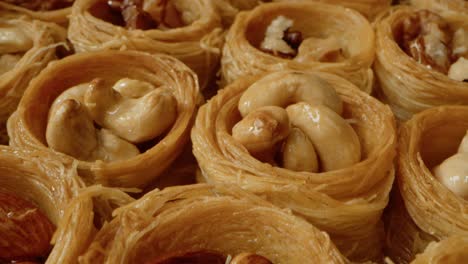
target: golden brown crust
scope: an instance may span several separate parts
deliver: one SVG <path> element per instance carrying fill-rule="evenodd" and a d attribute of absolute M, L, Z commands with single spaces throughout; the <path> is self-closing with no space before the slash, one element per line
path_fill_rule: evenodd
<path fill-rule="evenodd" d="M 222 77 L 226 83 L 230 83 L 242 76 L 282 70 L 298 70 L 302 71 L 315 70 L 321 70 L 339 75 L 347 79 L 369 94 L 372 89 L 373 81 L 373 75 L 370 67 L 374 58 L 374 32 L 368 21 L 357 12 L 335 5 L 329 5 L 321 3 L 310 3 L 306 1 L 299 2 L 284 2 L 263 4 L 248 12 L 243 12 L 238 15 L 234 23 L 227 34 L 221 61 L 222 71 Z M 280 15 L 294 17 L 294 29 L 299 28 L 304 38 L 312 36 L 331 36 L 343 38 L 344 47 L 347 57 L 344 61 L 336 62 L 321 62 L 309 60 L 301 62 L 272 55 L 259 49 L 260 43 L 264 37 L 264 33 L 269 23 Z"/>
<path fill-rule="evenodd" d="M 291 208 L 297 214 L 302 216 L 315 225 L 328 232 L 343 254 L 359 260 L 376 257 L 380 254 L 379 243 L 382 234 L 379 222 L 381 212 L 386 205 L 393 180 L 392 170 L 396 139 L 394 118 L 390 110 L 376 100 L 362 92 L 346 80 L 326 73 L 314 73 L 332 84 L 345 104 L 345 118 L 353 119 L 353 126 L 361 142 L 363 157 L 361 162 L 351 167 L 326 173 L 317 173 L 295 172 L 263 163 L 249 155 L 245 148 L 234 140 L 231 134 L 231 128 L 240 117 L 236 107 L 241 94 L 261 76 L 243 78 L 233 83 L 222 90 L 206 104 L 200 108 L 192 134 L 193 150 L 205 179 L 209 183 L 221 183 L 236 184 L 282 207 Z"/>
<path fill-rule="evenodd" d="M 45 133 L 49 108 L 55 98 L 65 90 L 78 84 L 87 82 L 97 77 L 105 79 L 112 83 L 124 77 L 143 80 L 157 86 L 166 85 L 171 91 L 177 102 L 177 119 L 172 127 L 160 141 L 153 145 L 145 152 L 133 158 L 117 162 L 106 163 L 101 161 L 92 162 L 78 161 L 78 168 L 81 175 L 90 183 L 98 183 L 106 185 L 132 187 L 143 187 L 160 175 L 176 158 L 182 150 L 189 138 L 189 132 L 196 110 L 196 105 L 199 94 L 197 79 L 193 72 L 180 62 L 171 57 L 163 55 L 150 55 L 145 53 L 132 51 L 121 52 L 117 51 L 101 51 L 103 52 L 83 53 L 73 55 L 49 65 L 31 84 L 18 109 L 9 121 L 8 128 L 11 139 L 11 145 L 27 149 L 39 149 L 51 152 L 45 140 Z M 60 155 L 62 159 L 66 160 L 72 157 L 65 155 Z"/>
<path fill-rule="evenodd" d="M 1 16 L 0 20 L 0 24 L 9 27 L 17 28 L 25 32 L 27 36 L 31 38 L 33 42 L 33 47 L 24 53 L 21 58 L 12 69 L 2 74 L 0 80 L 0 144 L 8 144 L 8 138 L 6 128 L 6 123 L 8 118 L 15 110 L 25 90 L 29 83 L 42 69 L 46 67 L 49 62 L 56 59 L 56 48 L 64 43 L 66 32 L 63 28 L 53 24 L 37 21 L 15 14 L 0 12 Z"/>
<path fill-rule="evenodd" d="M 328 235 L 287 211 L 282 210 L 255 196 L 233 186 L 221 185 L 216 187 L 204 184 L 166 188 L 163 192 L 157 190 L 150 192 L 138 200 L 116 210 L 113 219 L 98 232 L 81 257 L 82 263 L 114 263 L 118 262 L 133 263 L 143 263 L 179 252 L 215 251 L 228 256 L 233 256 L 245 252 L 254 252 L 268 258 L 274 263 L 348 263 L 329 239 Z"/>
<path fill-rule="evenodd" d="M 410 7 L 394 7 L 384 16 L 376 22 L 376 60 L 374 64 L 374 69 L 379 83 L 381 95 L 384 101 L 390 105 L 395 114 L 399 119 L 406 120 L 410 118 L 414 114 L 428 108 L 441 105 L 454 105 L 465 104 L 468 100 L 468 83 L 450 79 L 447 75 L 433 70 L 428 69 L 425 65 L 419 63 L 402 50 L 396 40 L 395 34 L 398 34 L 397 29 L 403 20 L 418 11 Z"/>
<path fill-rule="evenodd" d="M 120 26 L 107 22 L 92 15 L 89 10 L 99 0 L 76 0 L 70 17 L 69 38 L 77 52 L 104 50 L 135 50 L 153 53 L 164 53 L 175 57 L 182 61 L 198 74 L 201 88 L 205 88 L 217 70 L 217 64 L 220 54 L 220 48 L 222 44 L 222 35 L 221 22 L 213 3 L 208 0 L 183 2 L 184 8 L 188 10 L 188 16 L 195 20 L 187 26 L 165 30 L 154 29 L 148 30 L 128 30 Z"/>

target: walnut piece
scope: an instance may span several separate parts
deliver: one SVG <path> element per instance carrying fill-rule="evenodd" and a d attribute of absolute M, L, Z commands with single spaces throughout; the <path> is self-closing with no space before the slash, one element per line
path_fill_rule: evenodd
<path fill-rule="evenodd" d="M 401 48 L 410 56 L 420 63 L 429 67 L 430 68 L 445 74 L 448 72 L 451 64 L 451 47 L 450 49 L 451 37 L 450 30 L 448 24 L 438 15 L 428 11 L 424 10 L 417 12 L 403 21 L 401 26 L 402 34 L 400 44 Z"/>

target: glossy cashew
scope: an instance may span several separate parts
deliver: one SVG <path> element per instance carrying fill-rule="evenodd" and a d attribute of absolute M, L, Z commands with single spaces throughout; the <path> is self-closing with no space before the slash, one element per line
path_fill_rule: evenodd
<path fill-rule="evenodd" d="M 175 121 L 177 113 L 177 103 L 169 88 L 164 87 L 149 89 L 150 84 L 140 81 L 125 79 L 118 82 L 112 88 L 103 82 L 99 82 L 89 88 L 84 96 L 84 103 L 93 119 L 101 126 L 111 130 L 113 133 L 126 140 L 135 143 L 140 143 L 157 137 L 169 129 Z"/>
<path fill-rule="evenodd" d="M 353 128 L 338 114 L 329 108 L 323 105 L 312 105 L 305 103 L 300 103 L 288 106 L 286 110 L 291 121 L 291 125 L 300 129 L 306 134 L 313 144 L 321 162 L 321 167 L 322 171 L 330 171 L 345 168 L 359 162 L 361 158 L 361 148 L 359 139 Z"/>
<path fill-rule="evenodd" d="M 289 133 L 290 128 L 289 119 L 285 109 L 275 106 L 265 106 L 257 109 L 249 114 L 234 126 L 232 130 L 232 135 L 235 140 L 243 145 L 248 150 L 250 154 L 258 158 L 265 153 L 269 153 L 273 154 L 275 145 L 286 138 Z"/>
<path fill-rule="evenodd" d="M 456 154 L 448 158 L 444 161 L 438 166 L 434 168 L 433 173 L 436 178 L 445 186 L 454 193 L 459 196 L 468 201 L 468 130 L 460 145 Z"/>
<path fill-rule="evenodd" d="M 83 106 L 79 101 L 72 99 L 66 99 L 56 104 L 54 108 L 50 113 L 46 131 L 46 140 L 49 146 L 55 150 L 69 155 L 81 160 L 87 160 L 92 161 L 96 160 L 111 161 L 126 159 L 133 157 L 139 154 L 139 150 L 132 144 L 112 134 L 111 132 L 104 129 L 98 131 L 94 126 L 93 121 Z"/>
<path fill-rule="evenodd" d="M 241 97 L 238 106 L 241 115 L 245 116 L 252 111 L 260 107 L 271 105 L 282 107 L 286 107 L 290 104 L 301 102 L 305 102 L 311 104 L 322 104 L 330 108 L 340 116 L 343 108 L 341 99 L 338 95 L 333 87 L 326 81 L 312 74 L 297 72 L 277 72 L 269 75 L 256 82 L 247 89 Z"/>
<path fill-rule="evenodd" d="M 241 253 L 234 257 L 229 264 L 272 264 L 272 262 L 266 258 L 262 256 L 256 254 L 248 253 Z"/>
<path fill-rule="evenodd" d="M 282 155 L 283 167 L 287 169 L 297 171 L 318 172 L 319 168 L 318 158 L 313 145 L 309 138 L 305 135 L 303 131 L 297 128 L 293 128 L 290 133 L 285 142 L 283 146 Z"/>

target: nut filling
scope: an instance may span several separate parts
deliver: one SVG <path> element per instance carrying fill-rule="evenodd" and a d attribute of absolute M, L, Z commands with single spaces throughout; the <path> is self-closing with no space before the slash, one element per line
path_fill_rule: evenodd
<path fill-rule="evenodd" d="M 468 201 L 468 130 L 466 134 L 462 140 L 458 149 L 457 153 L 448 158 L 439 165 L 433 169 L 433 175 L 445 186 L 451 191 L 462 198 Z"/>
<path fill-rule="evenodd" d="M 232 135 L 235 140 L 244 146 L 251 155 L 261 161 L 269 163 L 274 166 L 278 165 L 290 170 L 311 172 L 330 171 L 349 167 L 361 160 L 361 148 L 359 139 L 356 133 L 349 123 L 341 116 L 343 111 L 343 104 L 335 89 L 322 79 L 314 75 L 295 72 L 288 73 L 274 73 L 260 80 L 249 87 L 240 98 L 238 108 L 242 118 L 232 129 Z"/>
<path fill-rule="evenodd" d="M 27 36 L 26 32 L 21 29 L 17 27 L 12 27 L 8 25 L 0 25 L 0 75 L 5 73 L 9 71 L 15 67 L 24 54 L 26 52 L 33 47 L 33 40 Z"/>
<path fill-rule="evenodd" d="M 460 28 L 454 31 L 444 19 L 438 15 L 426 10 L 422 10 L 417 12 L 401 21 L 397 27 L 395 33 L 395 38 L 402 50 L 419 63 L 424 65 L 431 69 L 447 75 L 449 78 L 460 81 L 468 81 L 468 63 L 466 59 L 468 58 L 468 30 L 464 28 Z"/>
<path fill-rule="evenodd" d="M 265 37 L 260 46 L 260 49 L 265 52 L 284 58 L 293 59 L 299 62 L 311 61 L 328 62 L 338 62 L 344 60 L 345 56 L 340 42 L 338 38 L 332 36 L 323 38 L 309 37 L 304 38 L 304 37 L 301 31 L 293 29 L 294 20 L 282 16 L 278 16 L 268 26 L 265 33 Z"/>
<path fill-rule="evenodd" d="M 131 29 L 139 29 L 143 30 L 154 29 L 166 30 L 174 28 L 183 27 L 191 22 L 184 18 L 183 13 L 180 11 L 173 0 L 108 0 L 107 3 L 103 2 L 99 2 L 90 9 L 90 12 L 95 16 L 116 25 Z"/>
<path fill-rule="evenodd" d="M 172 254 L 165 256 L 159 258 L 146 263 L 151 264 L 181 264 L 185 263 L 198 264 L 205 264 L 207 263 L 214 264 L 273 264 L 268 259 L 262 256 L 256 254 L 248 253 L 242 253 L 238 255 L 231 259 L 231 256 L 226 256 L 220 252 L 204 250 L 205 251 L 183 252 L 176 254 Z"/>
<path fill-rule="evenodd" d="M 25 8 L 36 11 L 49 11 L 61 9 L 66 8 L 72 6 L 74 0 L 4 0 L 4 2 Z"/>
<path fill-rule="evenodd" d="M 128 159 L 140 154 L 139 145 L 158 138 L 171 128 L 177 117 L 177 102 L 169 88 L 164 86 L 156 88 L 150 83 L 133 79 L 123 78 L 111 86 L 101 79 L 96 79 L 89 83 L 81 84 L 67 90 L 57 97 L 50 108 L 46 133 L 46 140 L 50 148 L 74 157 L 80 160 L 90 161 L 101 160 L 109 162 Z"/>
<path fill-rule="evenodd" d="M 32 203 L 11 193 L 0 190 L 0 263 L 11 262 L 18 263 L 24 261 L 37 261 L 44 260 L 49 253 L 51 248 L 50 241 L 54 232 L 55 228 L 48 218 Z"/>

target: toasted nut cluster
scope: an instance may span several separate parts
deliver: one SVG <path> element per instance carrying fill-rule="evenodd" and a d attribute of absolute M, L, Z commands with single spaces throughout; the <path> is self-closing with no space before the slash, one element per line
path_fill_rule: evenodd
<path fill-rule="evenodd" d="M 359 139 L 355 131 L 341 116 L 343 109 L 342 101 L 332 86 L 317 76 L 310 74 L 295 72 L 279 72 L 267 76 L 250 86 L 241 97 L 238 104 L 239 111 L 243 118 L 232 129 L 232 137 L 247 149 L 251 155 L 260 160 L 275 165 L 279 162 L 285 168 L 296 171 L 305 171 L 312 172 L 336 170 L 350 166 L 360 161 L 361 157 L 361 148 Z"/>
<path fill-rule="evenodd" d="M 107 85 L 102 79 L 96 79 L 89 83 L 78 85 L 67 90 L 56 98 L 49 111 L 49 118 L 46 131 L 46 141 L 51 148 L 81 160 L 93 161 L 95 160 L 112 161 L 128 159 L 141 153 L 135 145 L 156 138 L 169 129 L 175 121 L 177 113 L 177 103 L 169 89 L 164 87 L 157 88 L 146 82 L 125 78 L 116 82 L 113 86 Z"/>
<path fill-rule="evenodd" d="M 402 21 L 397 33 L 396 39 L 398 40 L 400 46 L 405 52 L 419 63 L 444 74 L 448 74 L 449 78 L 461 81 L 468 79 L 468 69 L 465 62 L 468 52 L 468 37 L 465 28 L 460 28 L 453 33 L 449 26 L 443 18 L 436 14 L 426 10 L 421 10 L 406 18 Z"/>
<path fill-rule="evenodd" d="M 51 248 L 50 241 L 52 237 L 55 227 L 50 221 L 34 204 L 11 193 L 0 191 L 0 262 L 35 260 L 35 259 L 47 256 Z"/>
<path fill-rule="evenodd" d="M 4 2 L 15 5 L 23 7 L 31 10 L 38 11 L 44 11 L 55 10 L 64 8 L 69 7 L 73 4 L 74 0 L 4 0 Z"/>
<path fill-rule="evenodd" d="M 458 149 L 457 153 L 443 161 L 440 165 L 434 168 L 433 173 L 436 178 L 452 192 L 466 200 L 468 200 L 468 130 L 467 133 L 463 139 Z"/>
<path fill-rule="evenodd" d="M 297 61 L 301 62 L 308 61 L 333 62 L 341 61 L 345 58 L 343 53 L 342 46 L 338 38 L 334 37 L 320 38 L 310 37 L 304 38 L 301 31 L 292 30 L 293 24 L 293 20 L 290 19 L 283 16 L 277 16 L 269 25 L 266 30 L 264 39 L 259 48 L 264 51 L 280 57 L 293 58 Z"/>
<path fill-rule="evenodd" d="M 181 27 L 185 25 L 181 14 L 171 0 L 108 0 L 107 4 L 100 2 L 95 5 L 91 10 L 94 15 L 117 25 L 125 27 L 129 29 L 138 29 L 145 30 L 158 28 L 163 30 L 172 28 Z"/>

